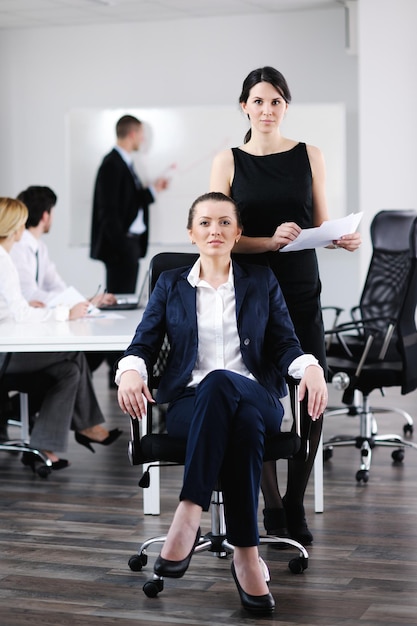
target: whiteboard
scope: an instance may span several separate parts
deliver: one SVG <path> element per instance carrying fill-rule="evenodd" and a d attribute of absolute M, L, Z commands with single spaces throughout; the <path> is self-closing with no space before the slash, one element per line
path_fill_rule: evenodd
<path fill-rule="evenodd" d="M 143 122 L 146 140 L 140 151 L 133 154 L 136 169 L 145 185 L 161 175 L 168 175 L 171 180 L 169 189 L 159 194 L 157 200 L 150 208 L 150 244 L 161 248 L 187 242 L 186 225 L 189 207 L 198 196 L 208 191 L 211 163 L 216 153 L 226 148 L 241 145 L 249 124 L 239 107 L 225 107 L 219 106 L 195 107 L 104 109 L 79 108 L 70 111 L 67 117 L 68 174 L 70 213 L 70 244 L 84 246 L 89 245 L 94 184 L 97 171 L 102 159 L 114 146 L 116 121 L 124 114 L 131 114 Z M 345 110 L 343 104 L 291 104 L 281 128 L 285 136 L 317 146 L 323 151 L 327 170 L 327 194 L 331 218 L 343 217 L 346 212 L 346 157 Z"/>

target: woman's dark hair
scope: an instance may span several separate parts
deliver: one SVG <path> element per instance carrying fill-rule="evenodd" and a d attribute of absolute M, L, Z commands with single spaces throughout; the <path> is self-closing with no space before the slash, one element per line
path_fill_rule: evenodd
<path fill-rule="evenodd" d="M 239 209 L 235 201 L 230 197 L 220 192 L 208 192 L 198 197 L 193 203 L 190 209 L 188 215 L 187 228 L 189 231 L 192 227 L 193 220 L 195 215 L 195 210 L 198 205 L 203 202 L 208 201 L 222 202 L 226 202 L 233 205 L 236 218 L 239 228 L 243 227 L 242 225 L 240 213 Z"/>
<path fill-rule="evenodd" d="M 242 91 L 239 100 L 240 104 L 247 102 L 250 92 L 253 87 L 261 82 L 266 82 L 271 84 L 280 94 L 288 104 L 291 102 L 291 94 L 286 80 L 282 73 L 270 66 L 264 66 L 266 67 L 256 69 L 250 72 L 243 82 Z M 251 137 L 251 128 L 244 137 L 244 143 L 247 143 Z"/>

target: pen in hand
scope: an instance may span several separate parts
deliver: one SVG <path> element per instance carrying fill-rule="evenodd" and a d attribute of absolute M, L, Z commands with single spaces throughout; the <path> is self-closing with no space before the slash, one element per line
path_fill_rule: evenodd
<path fill-rule="evenodd" d="M 96 302 L 95 306 L 98 308 L 101 306 L 106 298 L 107 293 L 107 289 L 104 289 L 103 293 L 102 293 L 100 298 L 99 298 L 98 302 Z"/>

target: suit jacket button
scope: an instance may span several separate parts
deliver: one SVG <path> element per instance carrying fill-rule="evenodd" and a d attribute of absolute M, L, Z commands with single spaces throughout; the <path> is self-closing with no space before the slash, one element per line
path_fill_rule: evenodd
<path fill-rule="evenodd" d="M 249 338 L 245 338 L 243 343 L 244 343 L 245 346 L 248 346 L 250 344 L 250 340 Z"/>

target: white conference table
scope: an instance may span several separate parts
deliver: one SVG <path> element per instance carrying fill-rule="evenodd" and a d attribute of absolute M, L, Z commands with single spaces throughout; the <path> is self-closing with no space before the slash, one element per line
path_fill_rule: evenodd
<path fill-rule="evenodd" d="M 142 317 L 142 309 L 119 311 L 117 314 L 108 312 L 100 316 L 94 316 L 66 322 L 50 320 L 43 322 L 32 323 L 0 322 L 0 352 L 44 352 L 67 351 L 116 351 L 125 350 L 131 342 L 136 328 Z"/>

